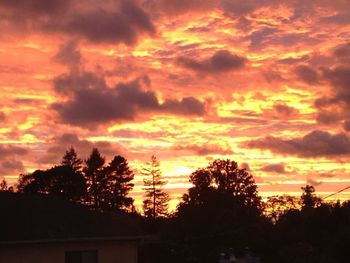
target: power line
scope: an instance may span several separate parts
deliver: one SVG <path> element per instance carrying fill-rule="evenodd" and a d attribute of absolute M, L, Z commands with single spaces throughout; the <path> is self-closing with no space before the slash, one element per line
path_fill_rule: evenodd
<path fill-rule="evenodd" d="M 326 196 L 327 197 L 321 198 L 324 200 L 330 197 L 342 192 L 348 189 L 350 189 L 350 186 L 348 186 L 338 191 Z"/>

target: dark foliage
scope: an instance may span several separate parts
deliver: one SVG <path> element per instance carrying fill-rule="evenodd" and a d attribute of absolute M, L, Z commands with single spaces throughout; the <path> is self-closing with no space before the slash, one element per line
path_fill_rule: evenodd
<path fill-rule="evenodd" d="M 58 196 L 71 201 L 80 201 L 84 198 L 86 189 L 86 184 L 85 180 L 83 176 L 80 172 L 74 171 L 70 166 L 59 165 L 61 166 L 56 166 L 47 170 L 37 170 L 32 173 L 23 175 L 20 176 L 18 185 L 17 186 L 19 192 L 25 193 L 29 193 L 36 194 L 34 193 L 48 194 Z"/>
<path fill-rule="evenodd" d="M 121 210 L 132 211 L 134 207 L 133 206 L 133 198 L 128 196 L 134 185 L 134 184 L 130 182 L 134 179 L 134 175 L 131 169 L 129 168 L 127 160 L 119 155 L 114 157 L 114 158 L 104 170 L 103 169 L 104 180 L 106 180 L 105 187 L 103 190 L 103 202 L 102 206 L 103 210 L 108 211 L 115 211 L 116 209 Z"/>

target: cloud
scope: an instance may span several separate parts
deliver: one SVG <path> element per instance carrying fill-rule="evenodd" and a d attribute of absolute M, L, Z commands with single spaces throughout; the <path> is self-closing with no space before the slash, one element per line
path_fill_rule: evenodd
<path fill-rule="evenodd" d="M 345 66 L 337 66 L 333 68 L 323 70 L 323 79 L 331 84 L 331 92 L 329 96 L 321 97 L 315 101 L 315 105 L 318 110 L 317 118 L 318 122 L 325 124 L 331 124 L 336 123 L 340 121 L 350 119 L 350 113 L 349 115 L 350 105 L 350 66 Z"/>
<path fill-rule="evenodd" d="M 346 120 L 345 122 L 344 120 L 343 126 L 344 130 L 348 132 L 350 131 L 350 120 Z"/>
<path fill-rule="evenodd" d="M 120 5 L 118 10 L 114 11 L 113 10 L 109 11 L 97 8 L 91 11 L 70 16 L 64 23 L 56 29 L 64 32 L 83 37 L 88 40 L 95 43 L 124 43 L 128 45 L 136 44 L 139 34 L 144 33 L 151 35 L 155 34 L 156 30 L 148 14 L 133 1 L 121 1 Z"/>
<path fill-rule="evenodd" d="M 188 68 L 201 73 L 214 74 L 226 72 L 231 71 L 238 70 L 244 67 L 246 62 L 245 58 L 237 55 L 231 54 L 229 51 L 223 50 L 216 52 L 213 56 L 202 60 L 197 60 L 185 57 L 178 58 L 178 64 L 186 68 Z"/>
<path fill-rule="evenodd" d="M 80 65 L 82 57 L 78 48 L 78 42 L 76 41 L 71 40 L 65 44 L 60 46 L 59 50 L 55 56 L 53 58 L 54 61 L 60 63 L 64 65 L 67 65 L 72 67 Z"/>
<path fill-rule="evenodd" d="M 79 138 L 77 134 L 71 133 L 65 133 L 61 135 L 51 138 L 47 143 L 51 144 L 47 149 L 44 155 L 40 158 L 39 162 L 47 164 L 58 164 L 67 149 L 74 147 L 78 154 L 80 158 L 86 159 L 91 152 L 93 148 L 97 148 L 100 150 L 101 154 L 110 158 L 115 155 L 120 154 L 124 156 L 128 154 L 127 150 L 121 145 L 119 143 L 103 141 L 95 142 L 87 141 L 89 140 Z"/>
<path fill-rule="evenodd" d="M 304 136 L 299 138 L 285 139 L 277 138 L 272 136 L 268 136 L 264 138 L 251 141 L 243 143 L 243 146 L 250 148 L 266 149 L 272 151 L 270 152 L 286 155 L 295 155 L 301 157 L 309 158 L 326 157 L 334 157 L 346 155 L 350 155 L 350 139 L 345 133 L 333 134 L 323 131 L 315 130 Z"/>
<path fill-rule="evenodd" d="M 350 22 L 349 12 L 338 12 L 337 14 L 330 16 L 322 18 L 321 21 L 322 23 L 329 24 L 344 25 L 344 26 L 349 24 Z M 350 7 L 350 6 L 348 7 L 349 9 Z M 346 2 L 348 1 L 343 1 Z"/>
<path fill-rule="evenodd" d="M 12 159 L 8 159 L 10 160 L 4 160 L 0 162 L 0 175 L 11 175 L 19 173 L 25 171 L 24 166 L 22 162 L 18 160 Z"/>
<path fill-rule="evenodd" d="M 308 178 L 307 180 L 307 184 L 310 185 L 314 186 L 315 187 L 320 185 L 324 182 L 316 180 L 315 180 L 311 178 Z"/>
<path fill-rule="evenodd" d="M 150 80 L 146 77 L 137 79 L 133 81 L 125 83 L 120 83 L 113 87 L 108 87 L 103 77 L 100 77 L 93 73 L 86 72 L 72 73 L 61 76 L 54 81 L 55 89 L 57 92 L 68 96 L 68 101 L 54 103 L 52 107 L 59 115 L 62 121 L 68 124 L 89 128 L 94 128 L 99 125 L 114 122 L 130 121 L 135 119 L 140 113 L 164 113 L 184 115 L 195 115 L 200 116 L 204 114 L 205 110 L 204 104 L 195 98 L 191 97 L 185 97 L 180 100 L 168 99 L 161 104 L 154 92 L 145 88 L 150 85 Z"/>
<path fill-rule="evenodd" d="M 269 164 L 264 166 L 260 168 L 260 170 L 265 172 L 272 173 L 285 174 L 286 172 L 285 168 L 285 164 L 283 163 L 280 163 L 276 164 Z"/>
<path fill-rule="evenodd" d="M 4 0 L 0 0 L 0 7 L 8 11 L 17 12 L 21 12 L 20 15 L 26 17 L 33 16 L 34 19 L 36 15 L 50 15 L 59 13 L 67 10 L 71 6 L 72 0 L 62 0 L 58 1 L 54 0 L 28 0 L 24 1 L 16 0 L 10 1 Z"/>
<path fill-rule="evenodd" d="M 163 111 L 176 114 L 185 115 L 196 115 L 200 116 L 204 114 L 205 113 L 205 109 L 204 104 L 195 98 L 193 97 L 185 97 L 184 99 L 178 100 L 169 99 L 164 102 L 164 103 L 160 105 L 160 109 Z"/>
<path fill-rule="evenodd" d="M 107 43 L 112 44 L 119 43 L 123 43 L 127 45 L 134 45 L 142 34 L 153 35 L 157 32 L 151 20 L 150 16 L 138 5 L 137 1 L 129 0 L 114 1 L 112 5 L 109 1 L 104 2 L 98 1 L 78 1 L 64 0 L 60 1 L 48 0 L 40 0 L 12 1 L 0 0 L 0 11 L 1 19 L 6 21 L 8 25 L 13 25 L 20 28 L 21 34 L 23 31 L 59 34 L 63 33 L 72 37 L 76 37 L 84 39 L 94 43 Z M 21 19 L 18 19 L 18 14 L 21 14 Z"/>
<path fill-rule="evenodd" d="M 279 118 L 289 118 L 297 114 L 298 113 L 297 109 L 294 108 L 284 104 L 276 103 L 278 104 L 274 104 L 273 108 L 275 112 Z"/>
<path fill-rule="evenodd" d="M 217 6 L 218 2 L 217 0 L 205 0 L 207 1 L 199 0 L 190 0 L 192 1 L 184 0 L 171 1 L 165 0 L 149 0 L 148 2 L 148 6 L 154 10 L 156 9 L 168 15 L 183 15 L 184 13 L 191 12 L 201 12 L 209 10 Z"/>
<path fill-rule="evenodd" d="M 240 169 L 245 169 L 249 172 L 251 172 L 251 169 L 249 164 L 245 162 L 244 162 L 242 163 L 241 163 L 240 167 L 242 168 Z"/>
<path fill-rule="evenodd" d="M 0 176 L 17 174 L 24 171 L 24 167 L 22 161 L 18 160 L 19 158 L 23 158 L 30 153 L 29 149 L 22 147 L 18 146 L 1 144 L 0 147 Z"/>
<path fill-rule="evenodd" d="M 311 85 L 314 85 L 319 83 L 320 78 L 317 72 L 318 71 L 316 71 L 310 67 L 305 65 L 300 65 L 296 67 L 295 66 L 294 72 L 298 78 L 299 79 L 304 82 Z"/>
<path fill-rule="evenodd" d="M 3 159 L 14 156 L 23 156 L 28 154 L 29 152 L 30 151 L 26 148 L 18 146 L 1 144 L 0 147 L 0 159 Z"/>
<path fill-rule="evenodd" d="M 333 50 L 333 55 L 338 61 L 346 63 L 349 63 L 350 57 L 350 43 L 345 43 L 347 44 L 342 44 L 336 47 L 334 51 Z"/>
<path fill-rule="evenodd" d="M 172 149 L 179 151 L 190 151 L 202 156 L 209 155 L 229 155 L 233 154 L 233 151 L 227 147 L 224 147 L 220 145 L 207 144 L 199 145 L 193 144 L 189 144 L 191 145 L 177 145 Z"/>
<path fill-rule="evenodd" d="M 2 112 L 0 112 L 0 122 L 4 122 L 6 119 L 6 115 Z"/>

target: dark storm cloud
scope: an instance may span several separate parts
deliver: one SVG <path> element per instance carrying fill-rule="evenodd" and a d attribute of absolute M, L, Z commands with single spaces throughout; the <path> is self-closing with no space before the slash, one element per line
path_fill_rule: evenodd
<path fill-rule="evenodd" d="M 327 132 L 316 130 L 300 138 L 284 139 L 278 138 L 271 136 L 243 143 L 244 146 L 250 148 L 267 149 L 274 153 L 296 155 L 300 157 L 311 157 L 309 158 L 326 156 L 328 157 L 344 155 L 350 154 L 350 139 L 347 135 L 343 133 L 335 134 L 334 135 Z"/>
<path fill-rule="evenodd" d="M 95 43 L 123 43 L 127 45 L 135 44 L 141 34 L 153 35 L 157 32 L 149 15 L 133 0 L 129 1 L 125 0 L 115 1 L 113 6 L 107 6 L 108 3 L 63 0 L 59 1 L 51 0 L 30 0 L 22 1 L 16 0 L 12 1 L 0 0 L 0 20 L 6 21 L 6 25 L 11 26 L 15 26 L 21 32 L 27 31 L 40 32 L 59 34 L 63 33 L 75 37 L 82 38 Z M 19 14 L 22 19 L 17 19 Z"/>
<path fill-rule="evenodd" d="M 223 50 L 216 52 L 212 57 L 205 59 L 201 60 L 197 60 L 190 58 L 186 57 L 182 57 L 178 58 L 178 63 L 182 66 L 193 70 L 198 72 L 210 74 L 214 74 L 231 71 L 240 69 L 245 66 L 246 59 L 240 56 L 232 54 L 229 51 Z"/>
<path fill-rule="evenodd" d="M 127 83 L 120 83 L 113 87 L 108 87 L 103 77 L 99 77 L 93 73 L 84 72 L 80 73 L 73 73 L 59 77 L 54 82 L 56 91 L 61 94 L 68 95 L 69 99 L 64 102 L 52 104 L 52 108 L 59 113 L 62 121 L 72 125 L 92 128 L 101 124 L 108 123 L 113 121 L 120 122 L 120 121 L 133 120 L 141 113 L 145 113 L 149 112 L 158 113 L 165 112 L 173 114 L 188 115 L 203 115 L 205 111 L 203 103 L 192 97 L 186 97 L 180 100 L 169 99 L 164 101 L 164 103 L 160 103 L 154 91 L 146 90 L 143 86 L 149 86 L 149 80 L 147 77 L 138 79 Z"/>
<path fill-rule="evenodd" d="M 260 170 L 265 172 L 272 173 L 284 174 L 286 173 L 285 166 L 283 163 L 278 163 L 280 164 L 269 164 L 264 166 L 260 168 Z"/>
<path fill-rule="evenodd" d="M 309 66 L 304 65 L 300 65 L 296 67 L 295 66 L 294 72 L 298 78 L 299 79 L 304 82 L 311 85 L 318 84 L 319 82 L 320 77 L 316 70 L 315 70 Z"/>

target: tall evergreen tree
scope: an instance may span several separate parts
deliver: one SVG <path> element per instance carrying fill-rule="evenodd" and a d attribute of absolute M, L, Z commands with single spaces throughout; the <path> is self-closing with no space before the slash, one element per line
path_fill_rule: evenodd
<path fill-rule="evenodd" d="M 104 209 L 113 210 L 117 209 L 129 211 L 132 209 L 134 199 L 128 196 L 134 185 L 131 181 L 133 180 L 134 176 L 133 171 L 129 167 L 127 160 L 119 155 L 114 157 L 114 158 L 104 170 L 104 174 L 106 178 L 107 182 L 104 197 Z"/>
<path fill-rule="evenodd" d="M 95 210 L 101 209 L 101 205 L 103 202 L 104 189 L 106 188 L 107 181 L 104 174 L 104 170 L 105 158 L 102 156 L 97 148 L 94 148 L 88 158 L 85 162 L 84 173 L 87 183 L 87 204 L 91 206 Z"/>
<path fill-rule="evenodd" d="M 76 152 L 74 148 L 72 147 L 70 147 L 65 153 L 63 157 L 62 158 L 61 165 L 70 167 L 75 171 L 81 171 L 82 167 L 82 160 L 79 158 L 78 157 Z"/>
<path fill-rule="evenodd" d="M 145 198 L 143 202 L 143 208 L 144 214 L 148 217 L 153 219 L 168 216 L 168 209 L 169 195 L 161 188 L 167 183 L 162 179 L 162 175 L 159 166 L 160 166 L 159 162 L 155 156 L 151 156 L 151 161 L 147 163 L 147 164 L 142 170 L 142 175 L 146 177 L 144 180 L 144 189 L 146 193 Z"/>

